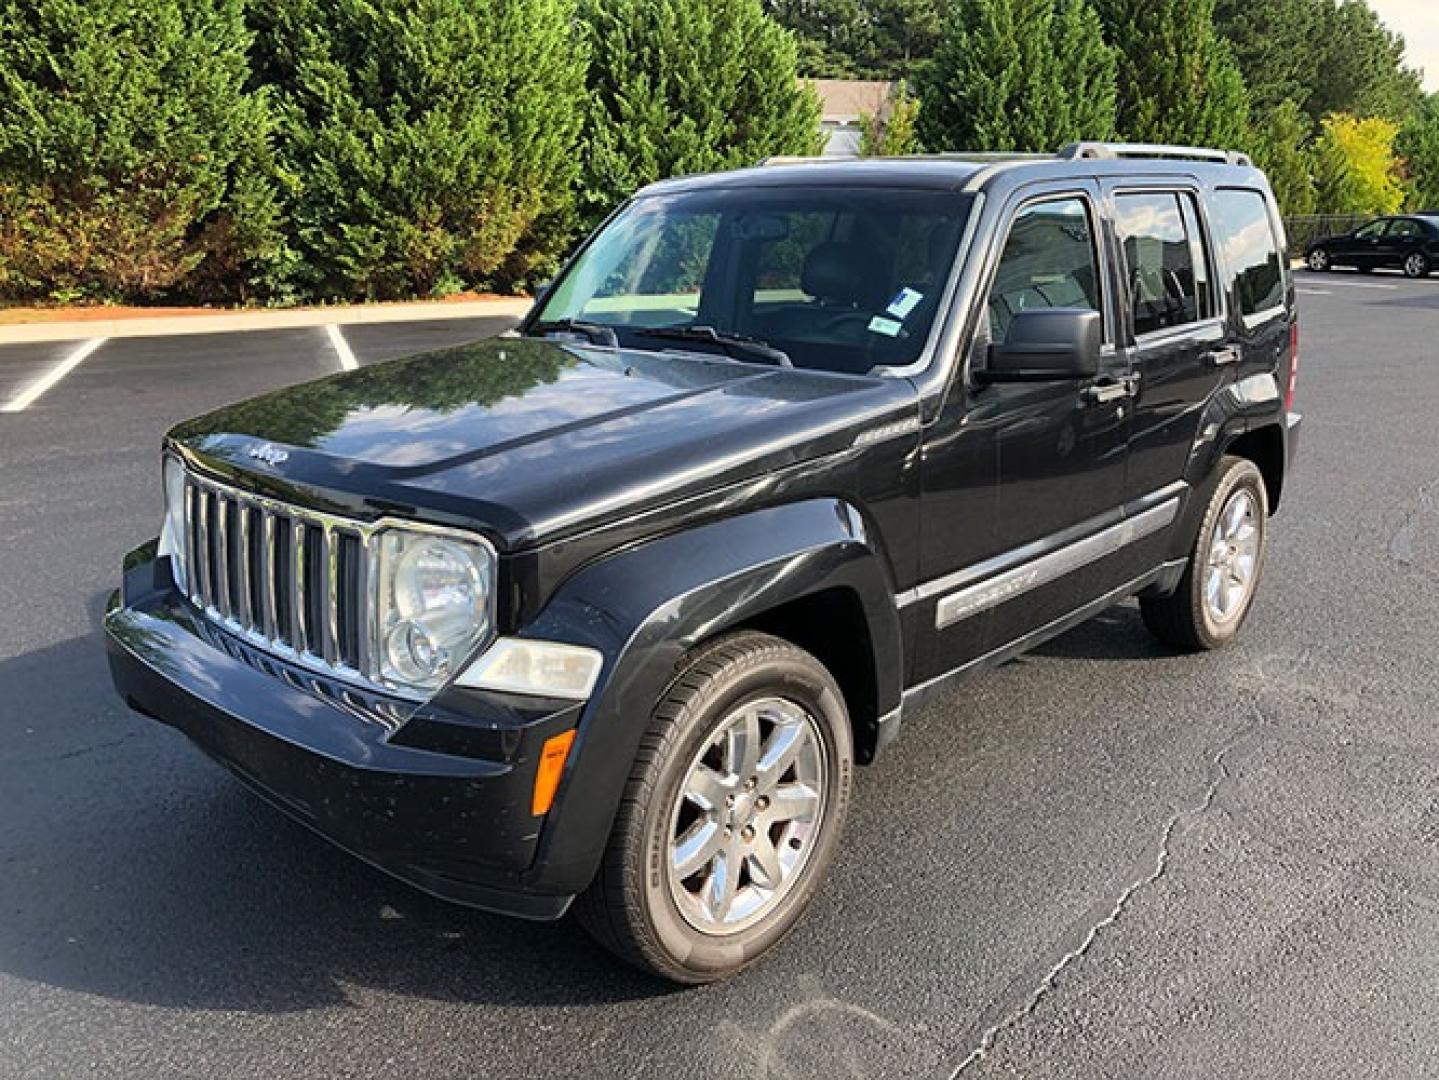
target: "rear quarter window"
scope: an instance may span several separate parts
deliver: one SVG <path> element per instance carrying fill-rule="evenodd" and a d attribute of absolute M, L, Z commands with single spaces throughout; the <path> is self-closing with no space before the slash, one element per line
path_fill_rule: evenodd
<path fill-rule="evenodd" d="M 1286 291 L 1284 262 L 1265 196 L 1259 191 L 1243 189 L 1220 189 L 1213 196 L 1214 231 L 1228 273 L 1231 277 L 1240 313 L 1248 323 L 1283 310 Z"/>

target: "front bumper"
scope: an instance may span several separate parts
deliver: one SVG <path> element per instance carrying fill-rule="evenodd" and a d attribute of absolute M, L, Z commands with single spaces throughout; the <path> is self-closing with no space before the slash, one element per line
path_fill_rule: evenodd
<path fill-rule="evenodd" d="M 109 661 L 115 686 L 131 707 L 178 729 L 256 792 L 354 855 L 442 899 L 523 917 L 552 920 L 563 915 L 574 896 L 537 889 L 536 857 L 544 819 L 530 812 L 536 766 L 545 739 L 575 726 L 582 706 L 467 690 L 446 691 L 422 707 L 326 681 L 250 648 L 203 619 L 174 589 L 167 560 L 130 559 L 123 592 L 113 597 L 105 618 Z"/>

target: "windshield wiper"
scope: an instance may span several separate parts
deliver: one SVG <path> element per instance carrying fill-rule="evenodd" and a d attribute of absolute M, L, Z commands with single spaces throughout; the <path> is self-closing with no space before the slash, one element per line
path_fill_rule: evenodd
<path fill-rule="evenodd" d="M 650 327 L 633 330 L 634 335 L 681 341 L 699 341 L 721 346 L 731 357 L 759 359 L 786 368 L 793 368 L 793 363 L 786 353 L 759 339 L 742 335 L 721 333 L 706 324 L 693 326 Z"/>
<path fill-rule="evenodd" d="M 613 328 L 605 324 L 565 318 L 557 320 L 536 322 L 530 328 L 531 333 L 542 335 L 552 333 L 576 333 L 584 336 L 595 344 L 612 348 L 618 348 L 618 338 Z"/>

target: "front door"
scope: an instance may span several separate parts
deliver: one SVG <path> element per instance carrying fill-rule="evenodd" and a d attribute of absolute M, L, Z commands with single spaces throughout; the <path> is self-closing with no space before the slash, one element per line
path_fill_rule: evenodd
<path fill-rule="evenodd" d="M 1380 219 L 1358 230 L 1336 249 L 1342 254 L 1338 261 L 1366 269 L 1375 267 L 1378 263 L 1381 255 L 1380 248 L 1383 236 L 1388 226 L 1388 219 Z"/>
<path fill-rule="evenodd" d="M 1129 420 L 1128 397 L 1112 391 L 1124 385 L 1128 362 L 1106 346 L 1103 375 L 1098 380 L 958 386 L 925 443 L 924 585 L 915 598 L 933 646 L 921 650 L 918 666 L 923 677 L 933 677 L 1004 646 L 1078 608 L 1106 590 L 1110 574 L 1092 539 L 1120 520 Z M 1083 185 L 1051 190 L 1030 189 L 1015 199 L 970 362 L 982 366 L 990 340 L 1002 340 L 1015 314 L 1039 308 L 1084 308 L 1104 314 L 1106 342 L 1112 344 L 1114 321 L 1097 187 Z M 982 466 L 989 474 L 988 521 L 957 513 L 959 506 L 976 507 L 974 470 Z"/>

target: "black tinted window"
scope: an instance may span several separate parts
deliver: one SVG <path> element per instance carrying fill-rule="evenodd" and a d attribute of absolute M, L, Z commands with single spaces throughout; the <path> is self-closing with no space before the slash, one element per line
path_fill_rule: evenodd
<path fill-rule="evenodd" d="M 1389 231 L 1389 235 L 1402 238 L 1422 236 L 1423 232 L 1417 222 L 1406 220 L 1398 220 L 1393 223 Z"/>
<path fill-rule="evenodd" d="M 1179 193 L 1173 193 L 1120 194 L 1116 199 L 1115 227 L 1124 251 L 1136 336 L 1197 322 L 1208 315 L 1207 273 L 1203 268 L 1202 243 L 1186 226 Z"/>
<path fill-rule="evenodd" d="M 1041 308 L 1079 308 L 1101 311 L 1097 258 L 1087 205 L 1080 199 L 1070 198 L 1033 204 L 1023 209 L 1012 224 L 990 296 L 989 310 L 993 340 L 1004 341 L 1012 317 L 1021 312 Z"/>
<path fill-rule="evenodd" d="M 1282 257 L 1264 196 L 1259 191 L 1237 190 L 1217 191 L 1214 200 L 1216 234 L 1229 272 L 1233 276 L 1240 312 L 1246 318 L 1283 307 L 1285 292 Z"/>

